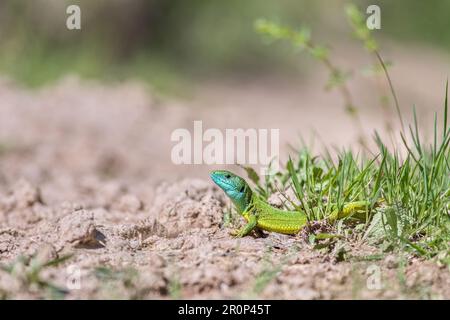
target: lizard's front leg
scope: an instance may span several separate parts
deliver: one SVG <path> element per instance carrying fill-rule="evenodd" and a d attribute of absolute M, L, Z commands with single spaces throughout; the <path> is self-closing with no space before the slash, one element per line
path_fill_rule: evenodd
<path fill-rule="evenodd" d="M 247 235 L 255 228 L 257 224 L 257 220 L 256 216 L 252 215 L 250 215 L 248 221 L 246 225 L 240 229 L 232 231 L 231 234 L 236 237 L 243 237 Z"/>

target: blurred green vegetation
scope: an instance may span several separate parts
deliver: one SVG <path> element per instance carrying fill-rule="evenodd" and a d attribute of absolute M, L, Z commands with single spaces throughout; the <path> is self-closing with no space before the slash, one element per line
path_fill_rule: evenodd
<path fill-rule="evenodd" d="M 345 1 L 305 0 L 230 0 L 226 1 L 214 0 L 129 0 L 1 0 L 0 10 L 0 71 L 27 85 L 36 86 L 55 80 L 68 73 L 75 73 L 87 78 L 97 78 L 108 81 L 130 78 L 144 79 L 160 90 L 172 91 L 194 76 L 205 76 L 252 75 L 267 72 L 302 72 L 305 68 L 287 46 L 268 47 L 254 32 L 253 23 L 257 18 L 266 18 L 296 27 L 310 26 L 315 34 L 340 37 L 347 30 L 344 9 Z M 376 1 L 363 0 L 355 2 L 363 9 L 369 4 L 380 4 L 382 13 L 382 28 L 377 35 L 389 36 L 402 41 L 417 41 L 450 49 L 450 33 L 445 31 L 450 28 L 450 1 L 445 0 L 423 1 L 418 0 Z M 82 31 L 71 31 L 66 28 L 66 9 L 69 4 L 79 4 L 82 12 Z"/>
<path fill-rule="evenodd" d="M 364 1 L 367 3 L 371 2 L 380 6 L 382 11 L 382 30 L 389 36 L 399 41 L 418 42 L 428 45 L 433 45 L 448 51 L 450 48 L 450 1 L 446 0 L 430 0 L 426 1 L 414 0 L 379 0 L 377 1 Z"/>

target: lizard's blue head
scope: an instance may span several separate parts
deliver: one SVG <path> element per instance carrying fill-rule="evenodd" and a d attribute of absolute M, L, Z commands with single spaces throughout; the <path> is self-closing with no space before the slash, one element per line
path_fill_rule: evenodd
<path fill-rule="evenodd" d="M 233 202 L 237 207 L 239 211 L 243 211 L 247 206 L 251 200 L 252 192 L 250 188 L 244 179 L 228 171 L 222 170 L 213 171 L 210 175 L 212 180 L 230 197 Z"/>

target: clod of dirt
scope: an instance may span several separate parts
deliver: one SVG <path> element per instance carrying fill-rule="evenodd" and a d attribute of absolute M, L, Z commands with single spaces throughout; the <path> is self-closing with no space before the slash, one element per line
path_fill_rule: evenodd
<path fill-rule="evenodd" d="M 20 228 L 25 228 L 36 223 L 46 216 L 48 217 L 52 215 L 43 204 L 41 200 L 40 190 L 29 182 L 26 180 L 22 179 L 15 183 L 10 192 L 7 196 L 0 197 L 0 225 L 3 223 L 11 227 Z"/>
<path fill-rule="evenodd" d="M 99 248 L 105 246 L 105 237 L 101 232 L 97 230 L 94 220 L 94 214 L 86 210 L 78 210 L 61 218 L 57 223 L 57 228 L 56 233 L 59 237 L 58 242 L 60 246 L 70 245 L 77 248 Z"/>
<path fill-rule="evenodd" d="M 223 212 L 221 204 L 223 203 L 223 197 L 221 193 L 209 183 L 201 180 L 186 180 L 172 185 L 165 184 L 159 187 L 156 192 L 155 199 L 151 211 L 151 215 L 155 217 L 157 221 L 166 227 L 169 234 L 175 235 L 192 228 L 208 228 L 217 227 L 222 223 Z"/>

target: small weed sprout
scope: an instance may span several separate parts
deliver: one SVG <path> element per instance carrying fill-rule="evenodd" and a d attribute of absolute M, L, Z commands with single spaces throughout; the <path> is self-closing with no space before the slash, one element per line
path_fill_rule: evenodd
<path fill-rule="evenodd" d="M 354 103 L 351 93 L 347 85 L 347 80 L 351 77 L 351 72 L 346 72 L 333 63 L 331 59 L 329 50 L 326 46 L 316 44 L 312 39 L 311 33 L 309 29 L 305 27 L 300 28 L 298 31 L 288 27 L 263 19 L 258 19 L 255 23 L 255 27 L 256 31 L 264 36 L 270 41 L 283 40 L 289 42 L 296 50 L 305 51 L 325 66 L 329 72 L 329 79 L 326 85 L 326 89 L 338 88 L 343 98 L 346 113 L 352 118 L 360 133 L 359 140 L 364 145 L 364 138 L 362 122 L 359 115 L 358 109 Z"/>

